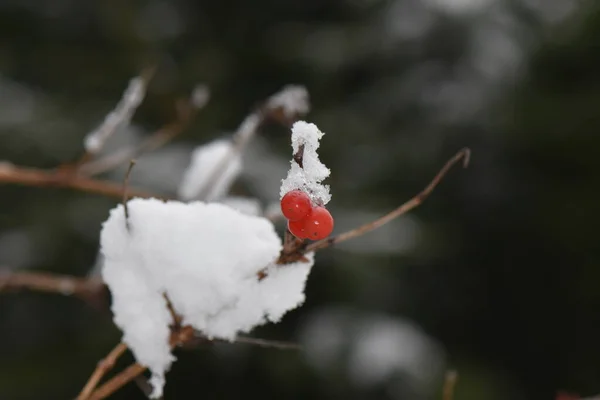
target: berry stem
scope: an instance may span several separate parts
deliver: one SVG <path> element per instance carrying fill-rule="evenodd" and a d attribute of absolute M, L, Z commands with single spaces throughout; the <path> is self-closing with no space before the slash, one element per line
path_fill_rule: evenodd
<path fill-rule="evenodd" d="M 450 159 L 446 163 L 427 186 L 418 194 L 391 212 L 376 220 L 368 223 L 336 236 L 315 242 L 307 246 L 303 253 L 319 250 L 330 246 L 365 234 L 380 227 L 417 207 L 429 196 L 451 168 L 462 159 L 463 168 L 467 167 L 469 163 L 471 153 L 469 148 L 463 148 Z"/>

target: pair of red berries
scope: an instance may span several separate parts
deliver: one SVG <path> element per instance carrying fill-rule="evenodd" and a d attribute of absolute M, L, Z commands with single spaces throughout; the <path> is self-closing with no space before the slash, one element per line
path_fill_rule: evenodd
<path fill-rule="evenodd" d="M 281 203 L 281 209 L 283 214 L 288 220 L 288 230 L 295 236 L 300 239 L 304 239 L 319 240 L 327 237 L 332 233 L 334 222 L 332 216 L 326 208 L 322 206 L 313 206 L 309 196 L 304 192 L 300 190 L 292 190 L 283 196 Z"/>

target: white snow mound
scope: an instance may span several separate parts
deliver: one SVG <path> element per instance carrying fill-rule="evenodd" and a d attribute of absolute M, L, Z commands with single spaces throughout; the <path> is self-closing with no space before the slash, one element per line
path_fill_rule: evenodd
<path fill-rule="evenodd" d="M 168 296 L 176 312 L 183 317 L 183 324 L 192 326 L 208 337 L 235 340 L 236 334 L 247 331 L 268 321 L 277 322 L 288 311 L 303 304 L 305 283 L 313 263 L 313 254 L 308 255 L 309 262 L 277 266 L 273 264 L 281 249 L 281 242 L 270 221 L 261 217 L 246 215 L 224 204 L 195 202 L 187 204 L 175 201 L 165 202 L 155 199 L 134 199 L 128 202 L 129 230 L 126 224 L 124 208 L 121 204 L 112 211 L 101 232 L 101 250 L 104 260 L 102 275 L 112 294 L 114 321 L 123 331 L 123 339 L 140 363 L 148 367 L 152 373 L 153 397 L 161 397 L 166 373 L 174 359 L 168 344 L 172 319 L 164 295 Z M 256 274 L 267 267 L 268 276 L 259 281 Z"/>

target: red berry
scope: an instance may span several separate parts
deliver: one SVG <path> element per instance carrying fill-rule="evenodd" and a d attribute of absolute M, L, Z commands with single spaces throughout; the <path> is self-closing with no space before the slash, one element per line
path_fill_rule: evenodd
<path fill-rule="evenodd" d="M 325 207 L 318 206 L 313 209 L 311 213 L 303 222 L 303 231 L 307 238 L 313 240 L 320 240 L 329 236 L 333 230 L 334 222 L 333 218 L 329 212 Z"/>
<path fill-rule="evenodd" d="M 298 190 L 292 190 L 283 196 L 281 200 L 281 209 L 284 216 L 290 221 L 298 221 L 306 217 L 311 212 L 312 206 L 310 198 L 305 192 Z"/>
<path fill-rule="evenodd" d="M 300 239 L 305 239 L 308 237 L 307 236 L 304 225 L 306 220 L 304 218 L 303 220 L 295 221 L 289 221 L 288 224 L 288 230 L 295 236 Z"/>

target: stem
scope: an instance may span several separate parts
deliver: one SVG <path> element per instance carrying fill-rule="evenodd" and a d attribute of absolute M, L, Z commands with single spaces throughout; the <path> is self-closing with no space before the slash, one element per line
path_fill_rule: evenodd
<path fill-rule="evenodd" d="M 123 343 L 119 343 L 104 359 L 100 361 L 84 387 L 78 396 L 76 400 L 87 400 L 102 378 L 108 371 L 114 367 L 114 365 L 120 356 L 127 350 L 127 346 Z"/>
<path fill-rule="evenodd" d="M 428 185 L 418 194 L 391 212 L 376 220 L 333 237 L 321 240 L 308 245 L 304 251 L 304 253 L 318 250 L 363 235 L 378 228 L 417 207 L 429 196 L 451 168 L 454 165 L 461 160 L 463 161 L 463 167 L 467 168 L 470 158 L 470 149 L 464 148 L 453 156 L 442 168 Z"/>
<path fill-rule="evenodd" d="M 34 168 L 18 167 L 8 163 L 0 163 L 0 182 L 17 184 L 40 187 L 54 187 L 69 188 L 91 193 L 96 193 L 104 196 L 121 198 L 123 195 L 122 185 L 109 181 L 96 180 L 79 175 L 63 172 L 59 170 L 54 170 L 48 171 Z M 135 197 L 141 197 L 146 198 L 155 197 L 150 193 L 136 189 L 129 189 L 128 198 Z"/>

